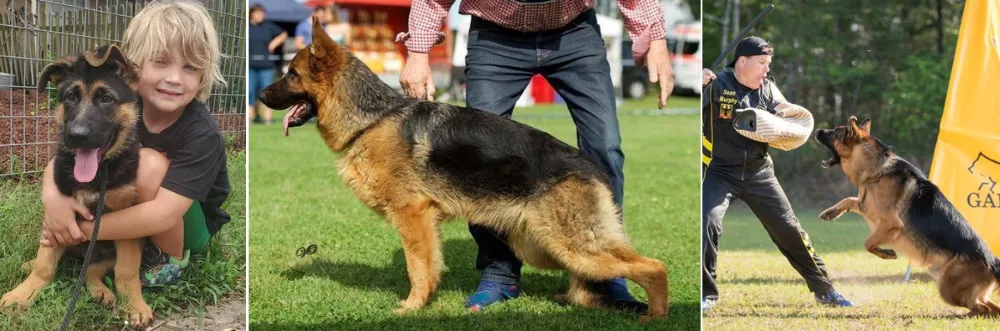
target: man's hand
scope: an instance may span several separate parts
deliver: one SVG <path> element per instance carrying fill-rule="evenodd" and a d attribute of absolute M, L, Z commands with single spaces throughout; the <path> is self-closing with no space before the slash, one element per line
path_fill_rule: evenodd
<path fill-rule="evenodd" d="M 644 63 L 648 65 L 649 75 L 649 81 L 654 84 L 659 83 L 660 87 L 660 93 L 658 106 L 661 110 L 666 104 L 668 99 L 674 88 L 674 76 L 672 67 L 667 48 L 666 41 L 661 39 L 652 41 L 647 55 L 643 58 L 637 59 L 637 63 L 640 67 Z"/>
<path fill-rule="evenodd" d="M 435 89 L 428 58 L 428 54 L 420 53 L 408 52 L 407 60 L 400 77 L 400 82 L 403 89 L 406 94 L 417 99 L 434 100 Z"/>
<path fill-rule="evenodd" d="M 88 220 L 92 220 L 93 218 L 89 210 L 75 199 L 71 197 L 64 196 L 58 193 L 43 195 L 44 214 L 43 233 L 40 243 L 44 246 L 52 247 L 57 246 L 71 246 L 87 240 L 86 236 L 80 229 L 76 220 L 76 214 L 79 214 Z"/>
<path fill-rule="evenodd" d="M 707 69 L 703 69 L 703 81 L 702 85 L 703 87 L 707 85 L 708 83 L 717 78 L 715 74 L 709 69 L 705 68 Z"/>

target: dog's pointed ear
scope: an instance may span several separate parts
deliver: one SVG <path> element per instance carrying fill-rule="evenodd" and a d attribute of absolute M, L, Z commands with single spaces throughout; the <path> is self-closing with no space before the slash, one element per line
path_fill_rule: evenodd
<path fill-rule="evenodd" d="M 865 118 L 867 119 L 863 120 L 859 127 L 860 129 L 866 133 L 870 134 L 871 123 L 871 119 L 869 118 Z"/>
<path fill-rule="evenodd" d="M 43 93 L 50 82 L 56 87 L 61 81 L 65 79 L 71 66 L 78 60 L 78 56 L 67 56 L 54 60 L 52 63 L 45 67 L 39 77 L 37 89 L 38 93 Z"/>
<path fill-rule="evenodd" d="M 850 116 L 847 127 L 848 129 L 848 134 L 852 136 L 856 134 L 860 130 L 857 123 L 857 117 L 853 116 Z"/>
<path fill-rule="evenodd" d="M 337 46 L 333 40 L 329 36 L 326 32 L 323 26 L 315 16 L 313 19 L 312 40 L 310 47 L 310 51 L 313 55 L 322 54 L 331 54 L 336 51 Z"/>

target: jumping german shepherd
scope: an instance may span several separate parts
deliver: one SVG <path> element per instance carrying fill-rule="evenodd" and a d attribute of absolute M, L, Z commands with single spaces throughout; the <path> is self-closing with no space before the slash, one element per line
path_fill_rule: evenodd
<path fill-rule="evenodd" d="M 57 89 L 59 103 L 55 109 L 55 117 L 58 124 L 58 148 L 53 167 L 54 180 L 61 194 L 71 196 L 92 211 L 96 210 L 102 181 L 107 181 L 104 214 L 135 205 L 138 198 L 135 184 L 140 146 L 136 135 L 138 112 L 142 103 L 136 91 L 137 75 L 117 45 L 107 45 L 81 55 L 64 57 L 56 60 L 44 69 L 39 79 L 38 92 L 44 93 L 47 83 L 51 82 Z M 116 302 L 115 296 L 101 280 L 113 266 L 117 291 L 127 296 L 125 306 L 133 327 L 144 326 L 152 319 L 152 311 L 142 298 L 139 271 L 141 260 L 141 239 L 130 240 L 100 241 L 96 244 L 86 278 L 91 296 L 100 303 L 110 306 Z M 81 256 L 85 253 L 87 242 L 73 247 L 40 247 L 34 260 L 24 265 L 31 268 L 28 279 L 0 298 L 0 306 L 16 305 L 27 306 L 42 288 L 52 281 L 58 262 L 64 253 Z M 98 169 L 106 168 L 106 178 Z"/>
<path fill-rule="evenodd" d="M 641 319 L 664 318 L 668 315 L 667 272 L 662 262 L 639 255 L 626 240 L 605 174 L 578 150 L 541 131 L 483 111 L 418 100 L 399 94 L 377 78 L 366 66 L 330 38 L 314 18 L 312 44 L 294 57 L 285 76 L 262 91 L 260 100 L 273 109 L 293 107 L 284 118 L 285 129 L 301 125 L 313 117 L 318 117 L 318 129 L 329 149 L 340 155 L 338 170 L 359 199 L 396 227 L 402 240 L 412 290 L 396 312 L 402 313 L 423 307 L 438 284 L 442 267 L 441 246 L 436 226 L 442 221 L 458 217 L 504 232 L 513 251 L 526 262 L 542 268 L 569 270 L 571 282 L 568 294 L 557 296 L 557 300 L 588 307 L 605 306 L 606 298 L 586 286 L 588 280 L 603 280 L 623 276 L 640 284 L 649 296 L 649 313 Z"/>
<path fill-rule="evenodd" d="M 974 230 L 934 184 L 928 180 L 920 170 L 895 154 L 892 150 L 870 134 L 871 122 L 869 118 L 859 124 L 856 117 L 852 116 L 846 126 L 817 130 L 815 138 L 832 152 L 832 158 L 824 161 L 823 166 L 827 168 L 840 165 L 850 182 L 859 188 L 859 196 L 847 198 L 821 213 L 821 219 L 831 221 L 849 211 L 861 214 L 873 233 L 864 244 L 869 252 L 883 259 L 897 259 L 897 251 L 910 259 L 913 263 L 927 268 L 932 277 L 937 281 L 940 294 L 946 303 L 971 309 L 970 315 L 1000 316 L 1000 306 L 990 300 L 990 295 L 997 287 L 1000 280 L 1000 262 Z"/>

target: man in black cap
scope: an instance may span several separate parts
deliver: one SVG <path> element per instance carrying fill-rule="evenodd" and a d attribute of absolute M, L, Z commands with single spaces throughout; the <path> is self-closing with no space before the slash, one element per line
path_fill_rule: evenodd
<path fill-rule="evenodd" d="M 787 102 L 772 80 L 766 79 L 774 50 L 763 38 L 747 37 L 737 45 L 733 60 L 728 66 L 734 70 L 724 70 L 713 74 L 708 68 L 703 71 L 702 113 L 703 117 L 703 178 L 702 195 L 703 273 L 702 277 L 703 289 L 702 310 L 709 309 L 718 299 L 719 292 L 716 283 L 716 268 L 719 239 L 722 233 L 722 219 L 731 201 L 735 199 L 744 200 L 759 219 L 781 252 L 804 279 L 819 304 L 844 307 L 852 306 L 852 303 L 836 292 L 828 277 L 824 264 L 811 245 L 808 235 L 801 227 L 774 173 L 772 161 L 768 154 L 768 144 L 752 140 L 739 134 L 733 127 L 734 114 L 751 109 L 764 109 L 776 114 L 798 106 Z"/>

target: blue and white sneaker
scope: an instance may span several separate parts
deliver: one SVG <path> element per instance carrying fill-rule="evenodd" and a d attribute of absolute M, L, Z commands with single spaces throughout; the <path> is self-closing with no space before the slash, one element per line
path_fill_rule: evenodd
<path fill-rule="evenodd" d="M 836 291 L 831 292 L 823 295 L 815 294 L 815 299 L 819 304 L 824 305 L 835 307 L 853 307 L 853 303 L 849 301 Z"/>

